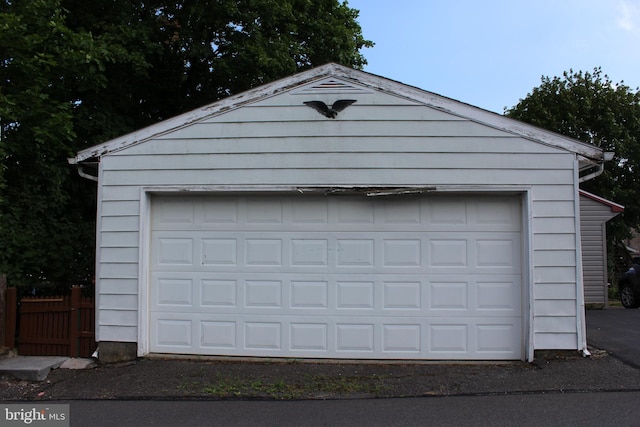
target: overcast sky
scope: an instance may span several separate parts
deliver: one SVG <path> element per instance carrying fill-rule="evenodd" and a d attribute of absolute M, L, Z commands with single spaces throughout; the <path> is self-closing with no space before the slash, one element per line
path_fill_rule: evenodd
<path fill-rule="evenodd" d="M 569 69 L 587 71 L 600 67 L 616 83 L 622 80 L 634 90 L 640 85 L 640 0 L 348 0 L 348 6 L 360 10 L 359 20 L 364 37 L 375 42 L 376 47 L 362 50 L 368 62 L 365 71 L 388 78 L 499 113 L 516 104 L 540 83 L 541 76 L 560 76 Z"/>

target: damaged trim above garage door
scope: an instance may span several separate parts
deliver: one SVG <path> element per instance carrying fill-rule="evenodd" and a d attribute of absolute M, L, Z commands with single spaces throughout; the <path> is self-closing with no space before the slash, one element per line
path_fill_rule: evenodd
<path fill-rule="evenodd" d="M 429 186 L 427 187 L 321 187 L 299 188 L 295 189 L 301 194 L 308 193 L 322 193 L 326 195 L 353 195 L 362 194 L 369 197 L 380 196 L 405 195 L 416 195 L 438 191 L 435 186 Z"/>
<path fill-rule="evenodd" d="M 146 193 L 247 193 L 253 192 L 314 194 L 335 195 L 355 195 L 359 194 L 370 197 L 377 196 L 408 195 L 417 195 L 431 193 L 475 193 L 480 192 L 485 193 L 490 192 L 501 193 L 505 192 L 522 193 L 529 190 L 531 186 L 468 186 L 453 185 L 437 186 L 303 186 L 278 186 L 266 185 L 246 186 L 224 185 L 212 185 L 210 186 L 148 186 L 142 187 L 142 191 Z"/>

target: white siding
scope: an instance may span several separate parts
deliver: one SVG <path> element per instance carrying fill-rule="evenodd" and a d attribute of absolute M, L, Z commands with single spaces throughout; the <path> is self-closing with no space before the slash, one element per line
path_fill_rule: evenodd
<path fill-rule="evenodd" d="M 575 154 L 539 143 L 390 95 L 373 93 L 351 95 L 359 101 L 345 110 L 334 120 L 327 119 L 301 103 L 312 99 L 335 100 L 349 95 L 325 96 L 280 94 L 262 102 L 244 106 L 102 157 L 102 204 L 99 235 L 102 255 L 97 274 L 100 281 L 99 334 L 101 340 L 136 341 L 138 302 L 132 298 L 122 299 L 117 309 L 105 304 L 113 293 L 137 293 L 139 239 L 141 193 L 143 187 L 170 186 L 207 188 L 236 187 L 267 188 L 329 186 L 431 186 L 441 189 L 488 191 L 512 188 L 516 191 L 530 191 L 532 201 L 529 231 L 533 250 L 531 267 L 533 310 L 532 317 L 535 348 L 577 348 L 576 295 L 576 236 L 574 174 Z"/>
<path fill-rule="evenodd" d="M 551 349 L 578 348 L 578 335 L 576 319 L 576 238 L 575 234 L 576 226 L 574 215 L 574 187 L 571 181 L 564 181 L 556 186 L 536 187 L 533 191 L 532 222 L 533 254 L 533 296 L 534 304 L 533 323 L 534 343 L 535 349 Z M 564 326 L 558 328 L 559 324 Z"/>

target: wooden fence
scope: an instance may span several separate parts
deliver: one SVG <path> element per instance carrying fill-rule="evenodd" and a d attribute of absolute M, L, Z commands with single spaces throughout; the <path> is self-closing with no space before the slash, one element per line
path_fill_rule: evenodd
<path fill-rule="evenodd" d="M 5 344 L 9 347 L 16 347 L 16 343 L 11 341 L 11 337 L 17 337 L 17 346 L 18 354 L 27 356 L 32 355 L 51 356 L 90 357 L 96 348 L 95 339 L 95 303 L 93 298 L 82 296 L 80 287 L 73 287 L 70 295 L 55 297 L 23 297 L 18 308 L 16 288 L 8 288 L 6 297 L 7 313 Z"/>

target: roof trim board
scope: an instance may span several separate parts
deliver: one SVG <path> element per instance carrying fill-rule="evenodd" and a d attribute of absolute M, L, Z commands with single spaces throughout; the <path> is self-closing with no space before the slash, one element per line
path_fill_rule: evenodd
<path fill-rule="evenodd" d="M 624 212 L 625 207 L 609 200 L 605 199 L 601 197 L 585 191 L 583 190 L 579 190 L 580 195 L 595 201 L 604 205 L 610 207 L 612 213 L 619 213 Z"/>
<path fill-rule="evenodd" d="M 209 117 L 221 114 L 244 105 L 308 85 L 323 79 L 331 79 L 334 89 L 343 84 L 347 87 L 377 90 L 391 95 L 398 96 L 459 117 L 540 143 L 571 152 L 597 163 L 604 161 L 603 150 L 595 146 L 548 131 L 474 106 L 372 74 L 333 63 L 329 63 L 255 88 L 174 117 L 78 152 L 74 160 L 75 163 L 98 159 L 102 156 L 143 142 L 157 136 L 180 129 Z"/>

